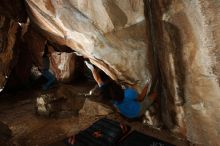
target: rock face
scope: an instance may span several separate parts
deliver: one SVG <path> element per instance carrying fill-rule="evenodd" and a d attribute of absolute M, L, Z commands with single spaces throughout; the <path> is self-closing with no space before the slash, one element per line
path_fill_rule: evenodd
<path fill-rule="evenodd" d="M 52 51 L 50 58 L 51 64 L 51 68 L 55 74 L 56 78 L 58 81 L 62 81 L 64 82 L 69 81 L 73 78 L 76 66 L 76 55 L 74 53 L 58 52 L 54 51 L 53 53 Z"/>
<path fill-rule="evenodd" d="M 161 102 L 162 112 L 162 116 L 166 124 L 170 127 L 176 128 L 175 125 L 179 126 L 179 131 L 188 138 L 191 142 L 206 145 L 220 145 L 218 133 L 220 132 L 220 125 L 219 127 L 220 118 L 219 114 L 220 110 L 220 102 L 218 102 L 220 97 L 219 82 L 220 73 L 219 69 L 220 35 L 220 17 L 219 13 L 220 9 L 220 1 L 192 0 L 179 0 L 177 1 L 173 0 L 161 1 L 159 0 L 151 1 L 146 0 L 146 4 L 148 5 L 148 14 L 150 14 L 152 22 L 151 28 L 154 46 L 156 48 L 158 57 L 158 62 L 160 69 L 162 92 Z M 170 121 L 175 121 L 174 123 Z"/>
<path fill-rule="evenodd" d="M 48 45 L 49 53 L 50 65 L 50 69 L 52 70 L 58 81 L 69 81 L 73 78 L 75 69 L 76 57 L 77 56 L 73 53 L 69 52 L 69 51 L 62 48 L 62 46 L 55 46 L 57 47 L 56 49 L 59 50 L 64 51 L 68 51 L 66 52 L 59 52 L 55 50 L 55 48 L 51 45 Z M 34 29 L 31 27 L 30 27 L 24 37 L 25 42 L 27 43 L 27 47 L 31 50 L 30 52 L 31 54 L 33 63 L 36 67 L 41 68 L 43 63 L 42 61 L 43 57 L 42 57 L 44 52 L 45 46 L 47 42 L 47 40 Z"/>
<path fill-rule="evenodd" d="M 86 99 L 82 109 L 79 112 L 79 114 L 86 116 L 105 116 L 111 114 L 109 113 L 113 113 L 113 111 L 108 107 L 107 107 L 104 105 L 100 103 L 93 101 L 92 101 L 87 98 Z"/>
<path fill-rule="evenodd" d="M 140 91 L 141 88 L 150 76 L 148 69 L 149 65 L 146 58 L 147 54 L 148 43 L 144 13 L 144 4 L 142 0 L 136 0 L 124 1 L 118 0 L 114 1 L 106 0 L 67 0 L 63 1 L 39 0 L 40 1 L 32 0 L 26 0 L 28 10 L 31 21 L 41 28 L 43 34 L 49 39 L 68 46 L 82 55 L 90 59 L 91 62 L 100 68 L 112 78 L 123 83 L 131 84 Z"/>
<path fill-rule="evenodd" d="M 46 41 L 46 39 L 39 34 L 36 30 L 31 27 L 29 27 L 27 32 L 24 36 L 24 39 L 27 45 L 27 46 L 31 51 L 32 60 L 34 65 L 38 67 L 42 66 L 43 62 L 42 64 L 42 57 L 44 52 Z"/>
<path fill-rule="evenodd" d="M 219 43 L 219 15 L 220 1 L 190 0 L 166 0 L 162 1 L 158 0 L 151 1 L 131 0 L 124 1 L 118 0 L 68 0 L 62 1 L 38 0 L 26 0 L 28 10 L 31 21 L 41 28 L 41 33 L 49 39 L 68 46 L 82 55 L 90 59 L 92 63 L 99 67 L 112 78 L 122 83 L 126 83 L 132 85 L 140 91 L 146 79 L 151 77 L 148 70 L 152 67 L 153 59 L 149 57 L 149 52 L 153 52 L 156 59 L 161 82 L 161 97 L 160 102 L 161 116 L 165 125 L 176 132 L 180 133 L 194 143 L 209 145 L 219 145 L 217 135 L 220 129 L 218 124 L 220 117 L 214 113 L 219 110 L 220 103 L 217 102 L 220 96 L 219 89 L 219 59 L 218 55 Z M 144 1 L 145 5 L 147 21 L 144 20 Z"/>
<path fill-rule="evenodd" d="M 18 23 L 17 23 L 14 21 L 3 16 L 0 16 L 0 91 L 2 91 L 10 74 L 13 67 L 16 63 L 16 58 L 18 51 L 19 38 L 20 34 L 20 29 Z"/>
<path fill-rule="evenodd" d="M 24 88 L 28 86 L 29 78 L 31 74 L 32 60 L 32 56 L 30 55 L 31 53 L 31 49 L 27 47 L 26 43 L 22 42 L 20 42 L 19 47 L 19 53 L 17 53 L 16 59 L 13 59 L 12 62 L 16 62 L 14 61 L 17 60 L 15 65 L 14 65 L 9 77 L 9 78 L 5 87 L 5 89 L 14 90 L 18 90 Z"/>
<path fill-rule="evenodd" d="M 24 0 L 1 0 L 0 11 L 0 15 L 6 16 L 6 17 L 14 20 L 18 22 L 26 22 L 27 18 L 27 14 L 25 10 L 25 5 Z"/>
<path fill-rule="evenodd" d="M 157 74 L 160 79 L 160 85 L 161 89 L 159 106 L 163 123 L 169 128 L 176 132 L 180 133 L 193 143 L 207 145 L 219 145 L 218 134 L 220 130 L 219 124 L 220 120 L 219 112 L 220 108 L 219 96 L 220 60 L 219 54 L 220 50 L 220 1 L 216 0 L 139 0 L 26 0 L 27 9 L 32 25 L 36 30 L 29 30 L 26 35 L 27 46 L 30 48 L 33 59 L 33 63 L 37 66 L 41 66 L 42 62 L 42 53 L 45 47 L 46 39 L 58 44 L 67 46 L 81 55 L 89 59 L 95 65 L 101 69 L 113 79 L 123 84 L 131 85 L 140 91 L 148 78 L 154 79 Z M 9 18 L 19 21 L 23 20 L 23 15 L 17 15 L 6 6 L 14 0 L 8 1 L 2 0 L 4 4 L 0 6 L 0 13 L 10 18 L 0 16 L 0 90 L 2 89 L 11 70 L 16 60 L 15 55 L 16 35 L 19 25 Z M 50 60 L 52 64 L 52 69 L 56 75 L 57 79 L 62 81 L 70 79 L 75 70 L 76 62 L 76 57 L 71 51 L 67 53 L 52 47 Z M 14 1 L 16 9 L 19 11 L 23 4 L 19 5 Z M 5 7 L 8 11 L 4 10 Z"/>

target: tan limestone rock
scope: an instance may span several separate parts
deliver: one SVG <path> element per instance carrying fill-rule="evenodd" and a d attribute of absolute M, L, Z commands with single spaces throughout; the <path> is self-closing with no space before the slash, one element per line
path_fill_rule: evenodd
<path fill-rule="evenodd" d="M 41 29 L 43 34 L 49 39 L 68 46 L 82 55 L 90 59 L 92 63 L 100 68 L 115 80 L 132 85 L 140 91 L 146 81 L 150 76 L 148 69 L 149 64 L 148 64 L 146 59 L 147 51 L 146 26 L 144 19 L 144 5 L 143 1 L 139 0 L 122 1 L 96 0 L 92 1 L 86 0 L 75 1 L 75 0 L 56 1 L 44 0 L 26 0 L 28 10 L 31 21 L 35 23 Z M 140 31 L 135 34 L 135 29 Z"/>
<path fill-rule="evenodd" d="M 157 50 L 159 63 L 162 79 L 161 85 L 163 90 L 161 99 L 162 103 L 162 115 L 164 120 L 167 125 L 174 126 L 174 129 L 186 136 L 190 142 L 205 145 L 219 145 L 219 139 L 220 125 L 219 127 L 220 118 L 219 114 L 220 110 L 220 102 L 218 102 L 220 97 L 219 74 L 219 66 L 220 36 L 219 38 L 220 30 L 220 1 L 194 0 L 179 0 L 175 1 L 169 0 L 164 2 L 157 0 L 150 4 L 154 27 L 154 32 L 155 40 L 154 44 Z M 169 122 L 174 121 L 173 125 Z"/>
<path fill-rule="evenodd" d="M 53 51 L 55 52 L 51 52 L 50 57 L 51 66 L 51 70 L 53 71 L 55 75 L 57 80 L 60 81 L 65 81 L 63 82 L 69 81 L 73 78 L 75 70 L 76 60 L 76 55 L 73 53 L 59 52 Z"/>

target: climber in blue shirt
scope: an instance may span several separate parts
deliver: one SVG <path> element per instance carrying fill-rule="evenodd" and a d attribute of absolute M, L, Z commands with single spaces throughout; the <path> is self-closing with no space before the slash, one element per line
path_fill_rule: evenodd
<path fill-rule="evenodd" d="M 121 86 L 114 82 L 111 82 L 110 91 L 111 98 L 113 101 L 113 103 L 117 110 L 124 116 L 128 118 L 137 118 L 143 115 L 144 115 L 145 111 L 149 108 L 154 101 L 157 95 L 157 94 L 155 91 L 151 93 L 153 94 L 147 95 L 149 83 L 149 81 L 147 81 L 146 86 L 145 84 L 144 88 L 140 94 L 134 89 L 132 88 L 125 88 L 124 91 L 121 87 Z M 101 89 L 105 84 L 100 77 L 93 65 L 85 61 L 85 62 L 87 66 L 92 72 L 94 78 L 98 84 Z"/>

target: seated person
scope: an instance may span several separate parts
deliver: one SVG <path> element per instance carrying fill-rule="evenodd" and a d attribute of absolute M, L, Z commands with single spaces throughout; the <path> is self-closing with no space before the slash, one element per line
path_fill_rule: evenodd
<path fill-rule="evenodd" d="M 110 95 L 114 105 L 119 112 L 124 116 L 128 118 L 137 118 L 143 115 L 144 115 L 145 112 L 150 106 L 154 101 L 157 95 L 155 91 L 151 94 L 148 96 L 146 96 L 146 94 L 148 90 L 148 86 L 149 82 L 147 82 L 142 91 L 141 94 L 138 94 L 138 93 L 135 89 L 131 88 L 126 88 L 123 90 L 119 84 L 113 83 L 110 84 L 109 95 Z M 85 62 L 87 66 L 92 72 L 94 78 L 101 89 L 105 83 L 101 80 L 100 76 L 96 70 L 94 67 L 92 67 L 94 66 L 86 61 Z"/>
<path fill-rule="evenodd" d="M 42 89 L 44 90 L 48 90 L 53 83 L 54 83 L 56 79 L 53 73 L 50 69 L 50 62 L 48 54 L 48 48 L 46 48 L 43 55 L 43 65 L 41 69 L 42 74 L 47 80 L 47 81 L 43 86 L 42 84 Z"/>

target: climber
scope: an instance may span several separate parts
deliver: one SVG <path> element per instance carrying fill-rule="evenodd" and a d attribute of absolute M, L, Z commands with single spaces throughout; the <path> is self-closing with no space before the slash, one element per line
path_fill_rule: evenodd
<path fill-rule="evenodd" d="M 108 94 L 110 95 L 114 105 L 119 113 L 128 118 L 137 118 L 142 116 L 145 112 L 152 104 L 157 96 L 157 95 L 156 91 L 154 91 L 149 95 L 147 95 L 149 84 L 149 80 L 148 80 L 141 93 L 142 94 L 138 94 L 138 93 L 135 89 L 128 87 L 123 90 L 121 86 L 114 82 L 111 83 L 111 86 Z M 101 89 L 102 91 L 102 87 L 105 86 L 105 82 L 102 81 L 99 74 L 93 66 L 93 65 L 85 61 L 85 63 L 87 66 L 92 72 L 94 78 L 97 83 Z"/>
<path fill-rule="evenodd" d="M 42 84 L 42 89 L 44 90 L 48 90 L 53 83 L 54 83 L 56 79 L 52 71 L 51 69 L 50 71 L 50 63 L 49 56 L 47 43 L 46 45 L 43 56 L 43 65 L 41 69 L 40 69 L 42 73 L 42 74 L 47 80 L 47 81 L 43 86 Z"/>

